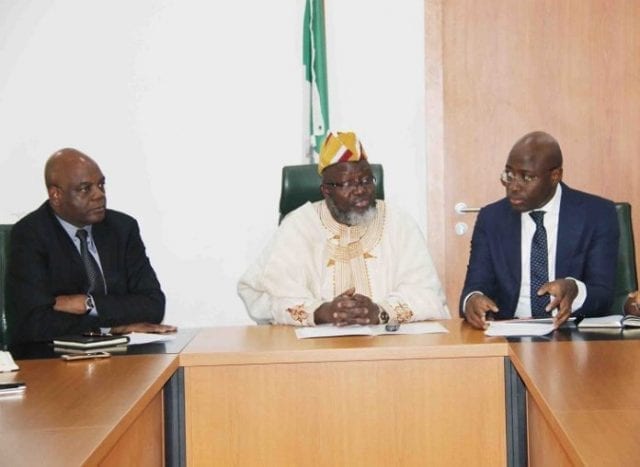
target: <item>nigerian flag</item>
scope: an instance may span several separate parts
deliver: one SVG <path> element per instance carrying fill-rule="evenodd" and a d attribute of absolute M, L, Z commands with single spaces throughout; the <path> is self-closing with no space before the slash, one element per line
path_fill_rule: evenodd
<path fill-rule="evenodd" d="M 326 49 L 324 19 L 324 0 L 306 0 L 304 16 L 303 41 L 303 61 L 308 94 L 305 99 L 305 105 L 307 109 L 309 134 L 306 146 L 309 163 L 317 161 L 319 149 L 327 133 L 329 125 L 329 118 L 327 80 Z"/>

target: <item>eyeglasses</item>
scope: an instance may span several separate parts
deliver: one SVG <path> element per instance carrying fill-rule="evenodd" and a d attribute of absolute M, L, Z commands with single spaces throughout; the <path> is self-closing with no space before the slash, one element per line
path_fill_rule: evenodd
<path fill-rule="evenodd" d="M 531 174 L 516 175 L 513 171 L 509 170 L 504 170 L 500 176 L 500 180 L 503 185 L 508 185 L 517 181 L 518 182 L 524 185 L 527 185 L 534 182 L 541 176 L 537 175 Z M 559 167 L 554 167 L 546 171 L 551 172 Z"/>
<path fill-rule="evenodd" d="M 367 176 L 360 179 L 349 180 L 342 182 L 323 182 L 323 185 L 325 185 L 346 190 L 351 190 L 357 187 L 369 187 L 375 184 L 376 180 L 375 176 L 371 175 L 372 176 Z"/>

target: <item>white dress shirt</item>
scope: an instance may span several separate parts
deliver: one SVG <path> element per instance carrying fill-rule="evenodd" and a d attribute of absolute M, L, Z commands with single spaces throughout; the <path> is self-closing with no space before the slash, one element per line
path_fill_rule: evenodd
<path fill-rule="evenodd" d="M 514 317 L 521 318 L 531 318 L 530 274 L 530 264 L 531 244 L 536 228 L 536 224 L 529 214 L 531 211 L 521 213 L 521 283 L 519 297 Z M 560 208 L 562 193 L 562 186 L 558 184 L 554 195 L 548 203 L 535 211 L 545 211 L 544 224 L 547 235 L 548 257 L 548 277 L 550 282 L 556 279 L 556 262 L 557 240 Z M 573 278 L 567 278 L 574 280 L 578 287 L 578 294 L 572 305 L 572 312 L 580 308 L 586 299 L 587 295 L 586 287 L 583 282 Z"/>

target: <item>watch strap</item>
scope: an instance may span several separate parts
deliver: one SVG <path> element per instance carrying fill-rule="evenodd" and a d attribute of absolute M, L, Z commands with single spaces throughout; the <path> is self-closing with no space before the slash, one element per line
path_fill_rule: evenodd
<path fill-rule="evenodd" d="M 94 309 L 95 308 L 95 304 L 93 298 L 91 294 L 87 294 L 86 296 L 85 303 L 85 308 L 87 313 Z"/>

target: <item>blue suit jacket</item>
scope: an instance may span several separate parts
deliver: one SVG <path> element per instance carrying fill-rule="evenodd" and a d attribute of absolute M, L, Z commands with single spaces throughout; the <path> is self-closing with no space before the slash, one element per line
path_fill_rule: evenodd
<path fill-rule="evenodd" d="M 614 204 L 609 200 L 571 189 L 562 183 L 562 194 L 559 215 L 556 261 L 556 278 L 572 277 L 586 283 L 587 297 L 581 309 L 574 314 L 584 316 L 594 316 L 608 314 L 613 301 L 619 231 Z M 495 315 L 496 320 L 513 318 L 519 297 L 521 278 L 521 214 L 513 209 L 505 198 L 481 209 L 474 230 L 471 245 L 471 253 L 460 303 L 460 315 L 463 316 L 462 304 L 465 296 L 473 291 L 479 291 L 494 300 L 500 311 Z"/>

